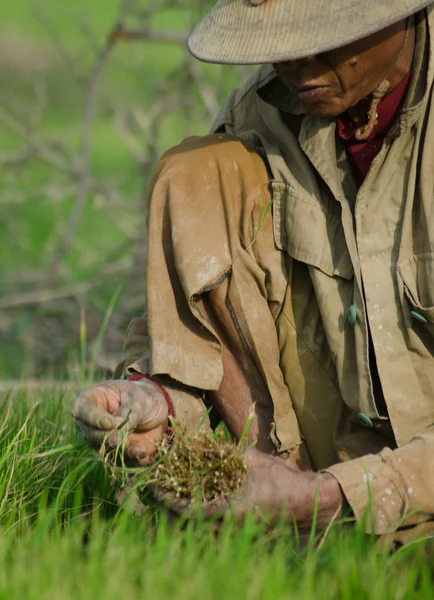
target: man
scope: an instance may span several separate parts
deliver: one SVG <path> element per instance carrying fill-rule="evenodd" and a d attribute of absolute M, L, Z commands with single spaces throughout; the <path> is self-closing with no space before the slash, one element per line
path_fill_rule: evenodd
<path fill-rule="evenodd" d="M 87 441 L 98 447 L 109 433 L 109 444 L 117 444 L 116 428 L 127 419 L 127 453 L 141 464 L 148 463 L 168 425 L 169 411 L 191 433 L 204 418 L 206 407 L 211 405 L 235 437 L 240 437 L 253 406 L 255 417 L 251 437 L 257 448 L 248 454 L 248 480 L 233 502 L 242 513 L 246 506 L 279 514 L 283 503 L 288 517 L 307 527 L 311 524 L 317 499 L 319 524 L 325 526 L 348 505 L 359 521 L 368 513 L 366 529 L 381 534 L 399 531 L 402 538 L 418 523 L 429 529 L 434 516 L 434 146 L 432 34 L 434 14 L 427 0 L 354 0 L 299 2 L 295 0 L 220 0 L 189 38 L 190 51 L 203 61 L 264 64 L 240 90 L 234 90 L 207 137 L 189 140 L 165 154 L 158 168 L 150 191 L 147 316 L 132 322 L 127 337 L 125 359 L 115 375 L 134 379 L 110 381 L 82 391 L 72 411 Z"/>

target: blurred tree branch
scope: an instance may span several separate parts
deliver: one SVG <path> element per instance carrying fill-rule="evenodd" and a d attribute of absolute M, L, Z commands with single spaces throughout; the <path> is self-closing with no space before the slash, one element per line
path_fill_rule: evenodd
<path fill-rule="evenodd" d="M 100 51 L 91 72 L 86 92 L 82 136 L 82 145 L 77 168 L 78 182 L 77 198 L 62 238 L 54 254 L 54 260 L 49 270 L 49 274 L 46 284 L 50 285 L 56 280 L 60 265 L 69 248 L 81 220 L 85 205 L 88 200 L 91 189 L 91 164 L 97 96 L 102 73 L 116 43 L 116 38 L 110 35 Z M 115 28 L 122 28 L 124 20 L 127 16 L 128 8 L 130 4 L 129 0 L 121 0 L 117 22 Z"/>
<path fill-rule="evenodd" d="M 109 38 L 114 41 L 134 41 L 139 40 L 154 41 L 186 45 L 188 37 L 185 33 L 180 33 L 168 31 L 160 31 L 149 29 L 128 29 L 121 26 L 117 26 L 113 30 Z"/>
<path fill-rule="evenodd" d="M 10 330 L 25 312 L 52 302 L 58 303 L 72 297 L 84 298 L 106 282 L 129 274 L 125 295 L 118 312 L 127 319 L 132 313 L 145 311 L 144 297 L 146 250 L 146 204 L 143 199 L 153 167 L 167 144 L 170 119 L 175 118 L 187 126 L 184 134 L 203 133 L 214 118 L 227 92 L 227 73 L 231 73 L 235 83 L 239 77 L 229 66 L 221 78 L 218 70 L 202 66 L 183 50 L 186 44 L 192 4 L 189 0 L 162 0 L 145 7 L 149 0 L 119 0 L 118 14 L 102 38 L 94 32 L 91 23 L 83 21 L 76 25 L 86 44 L 79 52 L 66 43 L 53 20 L 41 6 L 37 11 L 37 18 L 52 46 L 56 60 L 52 69 L 35 77 L 31 96 L 22 97 L 14 90 L 8 95 L 3 91 L 0 97 L 0 126 L 15 136 L 13 149 L 1 149 L 0 164 L 4 177 L 0 198 L 0 219 L 4 226 L 1 231 L 14 243 L 27 243 L 17 233 L 29 207 L 38 204 L 45 209 L 65 206 L 61 220 L 53 221 L 53 228 L 45 233 L 44 255 L 35 269 L 25 265 L 16 272 L 6 274 L 0 293 L 0 307 L 3 311 L 0 331 Z M 51 111 L 52 78 L 56 70 L 67 74 L 70 85 L 79 93 L 80 108 L 79 134 L 70 140 L 59 127 L 45 127 Z M 123 234 L 114 240 L 109 252 L 98 250 L 80 238 L 84 217 L 90 205 Z M 147 93 L 129 100 L 121 94 L 114 94 L 110 75 L 118 63 L 131 80 L 143 78 Z M 112 137 L 126 157 L 121 166 L 101 169 L 94 166 L 105 157 L 100 135 L 102 125 L 110 127 Z M 137 66 L 120 58 L 130 49 L 128 56 L 153 56 L 157 65 L 161 51 L 171 47 L 178 57 L 173 66 L 158 73 L 159 67 L 154 67 L 152 77 L 142 72 L 144 63 L 149 66 L 154 62 L 137 60 Z M 94 272 L 82 277 L 70 265 L 71 254 L 79 250 L 83 256 L 79 267 L 86 272 L 95 263 Z M 181 14 L 189 15 L 181 28 L 167 28 L 163 26 L 171 12 L 177 15 L 170 23 L 177 23 Z M 98 222 L 94 224 L 94 239 L 99 240 Z"/>

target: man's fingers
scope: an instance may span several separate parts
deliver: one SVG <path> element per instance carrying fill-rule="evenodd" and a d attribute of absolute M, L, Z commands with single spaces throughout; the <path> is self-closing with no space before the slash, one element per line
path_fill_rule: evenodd
<path fill-rule="evenodd" d="M 150 463 L 152 457 L 156 450 L 156 441 L 154 436 L 147 437 L 142 434 L 139 438 L 134 436 L 134 434 L 128 434 L 119 430 L 114 430 L 110 432 L 93 427 L 91 427 L 79 419 L 75 419 L 75 423 L 86 442 L 98 451 L 104 446 L 113 449 L 118 448 L 125 453 L 126 457 L 134 459 L 138 461 L 139 465 L 145 465 Z"/>
<path fill-rule="evenodd" d="M 80 393 L 74 403 L 72 413 L 75 418 L 91 427 L 107 431 L 118 429 L 125 431 L 150 431 L 159 426 L 168 424 L 168 408 L 163 394 L 151 382 L 143 382 L 115 381 L 93 386 Z"/>
<path fill-rule="evenodd" d="M 139 431 L 150 431 L 162 425 L 168 426 L 168 408 L 164 399 L 155 399 L 146 397 L 136 398 L 123 404 L 113 415 L 116 419 L 120 428 L 124 431 L 131 431 L 136 429 Z"/>
<path fill-rule="evenodd" d="M 74 418 L 85 423 L 89 426 L 108 431 L 116 428 L 119 422 L 106 410 L 100 407 L 95 401 L 84 394 L 80 394 L 73 405 L 72 414 Z"/>
<path fill-rule="evenodd" d="M 128 437 L 128 443 L 126 451 L 131 458 L 136 458 L 139 460 L 139 464 L 149 464 L 157 449 L 157 445 L 163 434 L 163 430 L 159 427 L 145 433 L 131 433 Z"/>
<path fill-rule="evenodd" d="M 156 453 L 158 441 L 162 438 L 163 434 L 162 428 L 157 428 L 149 432 L 129 433 L 118 430 L 114 430 L 111 434 L 106 437 L 105 442 L 108 447 L 114 448 L 118 447 L 122 449 L 128 457 L 139 460 L 139 464 L 148 464 L 150 458 Z"/>
<path fill-rule="evenodd" d="M 127 402 L 120 407 L 113 415 L 113 417 L 117 422 L 116 429 L 121 433 L 130 432 L 137 428 L 141 423 L 143 419 L 143 409 L 136 403 Z"/>
<path fill-rule="evenodd" d="M 125 432 L 121 432 L 120 430 L 116 430 L 106 437 L 105 442 L 106 446 L 113 449 L 118 448 L 127 457 L 136 459 L 140 461 L 148 458 L 150 454 L 155 452 L 155 444 L 146 443 L 146 440 L 131 439 L 129 434 Z"/>
<path fill-rule="evenodd" d="M 140 465 L 145 465 L 150 463 L 157 449 L 158 442 L 163 436 L 168 424 L 168 408 L 165 398 L 154 385 L 139 385 L 135 382 L 121 381 L 119 382 L 110 382 L 89 388 L 81 393 L 75 400 L 72 412 L 77 426 L 87 442 L 97 450 L 102 447 L 116 449 L 127 458 L 133 459 Z"/>
<path fill-rule="evenodd" d="M 135 416 L 132 409 L 128 402 L 119 408 L 113 415 L 113 416 L 117 423 L 116 427 L 120 430 L 125 432 L 134 429 L 135 425 Z"/>
<path fill-rule="evenodd" d="M 154 484 L 149 484 L 148 487 L 154 500 L 175 513 L 179 515 L 188 514 L 192 508 L 191 499 L 183 497 L 176 497 L 176 493 L 164 489 Z"/>
<path fill-rule="evenodd" d="M 140 441 L 128 440 L 127 443 L 126 452 L 129 457 L 137 460 L 140 466 L 150 464 L 151 458 L 155 451 L 155 446 L 150 446 Z"/>

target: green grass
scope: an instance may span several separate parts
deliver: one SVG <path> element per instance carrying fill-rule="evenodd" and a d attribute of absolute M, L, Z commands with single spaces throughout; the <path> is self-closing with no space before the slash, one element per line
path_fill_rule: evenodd
<path fill-rule="evenodd" d="M 170 522 L 162 512 L 152 508 L 145 516 L 136 517 L 116 507 L 111 483 L 96 455 L 86 448 L 73 428 L 69 414 L 72 393 L 55 391 L 33 392 L 24 390 L 10 394 L 2 400 L 0 432 L 0 598 L 10 600 L 75 600 L 79 599 L 106 600 L 177 597 L 181 600 L 211 600 L 223 598 L 255 600 L 301 599 L 306 600 L 338 599 L 405 600 L 412 598 L 432 598 L 434 564 L 422 542 L 402 549 L 392 556 L 377 548 L 374 541 L 352 525 L 335 525 L 319 549 L 313 544 L 304 549 L 299 547 L 290 527 L 284 524 L 270 532 L 250 519 L 241 528 L 227 520 L 217 535 L 214 524 L 198 521 L 194 523 Z"/>

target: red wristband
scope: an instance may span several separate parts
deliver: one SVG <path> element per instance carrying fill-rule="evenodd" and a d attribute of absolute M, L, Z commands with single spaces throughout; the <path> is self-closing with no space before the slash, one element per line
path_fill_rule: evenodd
<path fill-rule="evenodd" d="M 138 381 L 142 379 L 147 379 L 156 385 L 163 394 L 167 404 L 169 412 L 169 416 L 173 418 L 175 417 L 174 407 L 170 397 L 167 391 L 159 382 L 152 378 L 148 375 L 142 374 L 136 374 L 129 377 L 129 381 Z"/>

